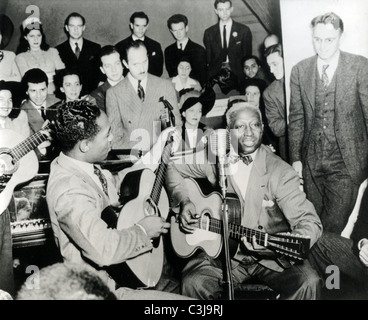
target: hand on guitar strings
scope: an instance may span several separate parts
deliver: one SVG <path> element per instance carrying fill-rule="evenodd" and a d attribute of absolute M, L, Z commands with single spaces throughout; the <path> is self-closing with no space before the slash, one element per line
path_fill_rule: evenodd
<path fill-rule="evenodd" d="M 180 204 L 180 211 L 179 215 L 178 220 L 180 227 L 184 232 L 189 233 L 194 233 L 194 232 L 198 227 L 199 214 L 197 214 L 195 206 L 193 202 L 188 199 L 187 200 L 181 201 Z"/>
<path fill-rule="evenodd" d="M 150 215 L 152 216 L 147 216 L 140 220 L 137 224 L 139 224 L 145 231 L 147 235 L 150 239 L 153 239 L 158 237 L 162 234 L 164 234 L 168 233 L 168 229 L 170 228 L 170 223 L 166 222 L 164 218 L 154 215 Z"/>
<path fill-rule="evenodd" d="M 47 150 L 45 149 L 51 145 L 52 137 L 49 128 L 45 129 L 43 129 L 47 124 L 48 126 L 49 122 L 47 119 L 43 125 L 43 128 L 41 128 L 40 132 L 47 137 L 47 140 L 38 145 L 38 149 L 42 155 L 45 155 L 47 151 Z"/>

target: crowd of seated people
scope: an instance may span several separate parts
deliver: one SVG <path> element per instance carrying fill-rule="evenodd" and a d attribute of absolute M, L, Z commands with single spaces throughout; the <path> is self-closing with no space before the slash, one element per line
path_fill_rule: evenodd
<path fill-rule="evenodd" d="M 110 267 L 146 255 L 160 238 L 171 239 L 169 216 L 176 205 L 175 220 L 182 234 L 193 235 L 202 217 L 184 182 L 187 178 L 208 180 L 215 192 L 228 187 L 238 199 L 242 215 L 237 223 L 244 227 L 271 234 L 283 232 L 310 238 L 310 257 L 296 263 L 277 258 L 271 250 L 256 239 L 243 237 L 230 260 L 236 266 L 231 272 L 237 286 L 253 277 L 278 292 L 280 299 L 320 299 L 326 296 L 325 269 L 328 264 L 337 264 L 350 294 L 352 283 L 358 287 L 358 298 L 366 298 L 368 235 L 360 233 L 358 238 L 346 243 L 341 234 L 355 205 L 360 185 L 368 176 L 368 154 L 366 122 L 368 118 L 368 75 L 352 66 L 349 78 L 353 84 L 346 89 L 355 108 L 339 109 L 335 101 L 342 83 L 340 63 L 354 60 L 361 70 L 368 71 L 368 59 L 342 52 L 338 45 L 344 29 L 341 18 L 333 13 L 318 16 L 311 22 L 315 56 L 296 65 L 291 72 L 291 98 L 289 124 L 286 107 L 284 55 L 281 37 L 271 33 L 265 38 L 261 55 L 254 55 L 251 28 L 232 19 L 234 8 L 231 0 L 214 0 L 214 8 L 219 22 L 203 30 L 203 46 L 192 41 L 189 36 L 189 18 L 182 14 L 174 14 L 167 19 L 167 26 L 175 41 L 166 48 L 146 35 L 150 18 L 142 11 L 133 12 L 129 21 L 131 35 L 115 44 L 102 45 L 84 38 L 86 18 L 75 11 L 67 16 L 63 26 L 69 39 L 53 48 L 46 41 L 47 27 L 40 18 L 29 18 L 22 22 L 22 32 L 16 53 L 6 50 L 15 27 L 6 15 L 0 15 L 0 128 L 14 130 L 24 138 L 42 130 L 50 122 L 54 125 L 45 133 L 50 140 L 34 149 L 39 160 L 47 160 L 49 165 L 38 172 L 51 174 L 46 196 L 56 242 L 65 261 L 95 268 L 117 299 L 224 299 L 220 283 L 223 265 L 219 259 L 205 254 L 186 258 L 183 268 L 177 269 L 184 262 L 164 245 L 162 273 L 157 281 L 149 281 L 149 291 L 122 285 L 110 276 Z M 161 213 L 161 201 L 169 202 L 163 217 L 148 217 L 126 224 L 119 230 L 118 209 L 129 203 L 143 187 L 140 182 L 144 177 L 151 186 L 150 199 L 141 209 Z M 15 297 L 14 286 L 9 280 L 12 276 L 11 238 L 7 208 L 0 216 L 0 288 Z M 226 129 L 226 165 L 219 168 L 209 159 L 211 134 L 218 129 Z M 140 151 L 129 171 L 111 172 L 102 166 L 110 156 L 110 151 L 116 151 L 118 161 L 125 161 L 125 156 Z M 201 122 L 215 105 L 216 99 L 225 99 L 229 103 L 218 127 Z M 171 162 L 164 155 L 169 147 L 171 154 L 204 151 L 204 156 Z M 321 50 L 319 42 L 325 40 L 327 33 L 335 42 L 328 54 Z M 146 178 L 146 169 L 161 179 Z M 349 258 L 354 260 L 354 269 L 347 267 Z M 134 171 L 142 172 L 134 179 L 130 178 Z M 223 175 L 228 177 L 227 185 L 222 184 Z M 128 180 L 136 189 L 125 187 Z M 107 217 L 104 209 L 113 208 Z M 366 220 L 359 218 L 357 227 Z M 361 206 L 360 217 L 365 215 Z M 165 67 L 168 77 L 163 76 Z"/>

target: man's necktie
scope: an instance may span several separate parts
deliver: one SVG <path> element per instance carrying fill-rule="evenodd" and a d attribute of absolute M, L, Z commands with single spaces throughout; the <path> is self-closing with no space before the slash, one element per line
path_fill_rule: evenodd
<path fill-rule="evenodd" d="M 144 101 L 145 97 L 144 89 L 143 88 L 141 84 L 141 80 L 138 80 L 138 96 L 142 102 Z"/>
<path fill-rule="evenodd" d="M 226 25 L 224 25 L 223 30 L 223 61 L 226 61 L 227 59 L 227 54 L 228 48 L 227 44 L 226 31 Z"/>
<path fill-rule="evenodd" d="M 108 197 L 108 187 L 106 178 L 101 171 L 97 166 L 94 166 L 94 173 L 99 179 L 101 183 L 104 192 Z"/>
<path fill-rule="evenodd" d="M 41 109 L 41 115 L 44 121 L 45 119 L 46 121 L 46 115 L 44 106 L 41 106 L 40 111 Z"/>
<path fill-rule="evenodd" d="M 223 49 L 226 50 L 227 50 L 227 45 L 226 30 L 226 25 L 224 25 L 223 30 Z"/>
<path fill-rule="evenodd" d="M 3 51 L 0 50 L 0 63 L 3 59 L 4 55 Z"/>
<path fill-rule="evenodd" d="M 327 88 L 329 84 L 329 80 L 328 76 L 326 72 L 326 69 L 330 66 L 328 65 L 323 65 L 322 68 L 322 79 L 324 87 Z"/>
<path fill-rule="evenodd" d="M 180 50 L 183 51 L 183 44 L 181 42 L 180 44 L 179 47 L 180 45 Z"/>
<path fill-rule="evenodd" d="M 240 160 L 242 160 L 244 164 L 249 165 L 253 160 L 251 156 L 249 155 L 243 155 L 241 156 L 237 155 L 235 156 L 231 156 L 230 158 L 230 162 L 234 164 L 235 163 L 239 161 Z"/>
<path fill-rule="evenodd" d="M 75 54 L 77 58 L 78 59 L 80 55 L 80 49 L 77 42 L 76 44 L 75 42 L 75 47 L 76 45 L 75 50 Z"/>

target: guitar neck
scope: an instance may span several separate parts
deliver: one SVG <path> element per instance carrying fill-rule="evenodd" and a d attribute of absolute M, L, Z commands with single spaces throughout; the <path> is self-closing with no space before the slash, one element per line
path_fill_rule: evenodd
<path fill-rule="evenodd" d="M 165 179 L 166 172 L 168 163 L 170 159 L 172 141 L 169 139 L 165 145 L 164 150 L 161 157 L 161 161 L 158 167 L 155 180 L 153 186 L 150 197 L 154 202 L 157 206 L 160 198 L 161 192 Z"/>
<path fill-rule="evenodd" d="M 28 153 L 33 150 L 39 145 L 43 142 L 47 140 L 48 138 L 47 136 L 39 131 L 38 131 L 14 147 L 12 149 L 12 154 L 15 160 L 17 161 L 19 160 Z M 49 125 L 42 129 L 48 129 Z"/>
<path fill-rule="evenodd" d="M 252 241 L 253 236 L 255 236 L 257 243 L 264 246 L 268 246 L 267 245 L 268 234 L 260 231 L 231 223 L 229 223 L 229 236 L 234 239 L 239 240 L 244 236 L 248 242 Z M 211 217 L 208 230 L 218 234 L 222 234 L 222 229 L 223 223 L 221 220 Z"/>

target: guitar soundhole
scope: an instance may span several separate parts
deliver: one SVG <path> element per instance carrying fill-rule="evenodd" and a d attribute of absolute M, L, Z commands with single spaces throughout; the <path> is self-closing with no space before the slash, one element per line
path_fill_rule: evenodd
<path fill-rule="evenodd" d="M 14 173 L 18 168 L 19 164 L 13 157 L 10 152 L 10 149 L 2 149 L 0 155 L 0 176 L 2 177 L 5 175 L 10 175 Z"/>
<path fill-rule="evenodd" d="M 158 211 L 157 207 L 153 201 L 153 200 L 149 198 L 145 201 L 144 206 L 144 210 L 145 216 L 158 215 Z"/>
<path fill-rule="evenodd" d="M 205 211 L 201 214 L 200 225 L 200 229 L 209 231 L 211 215 L 210 216 L 210 212 L 206 211 Z"/>

